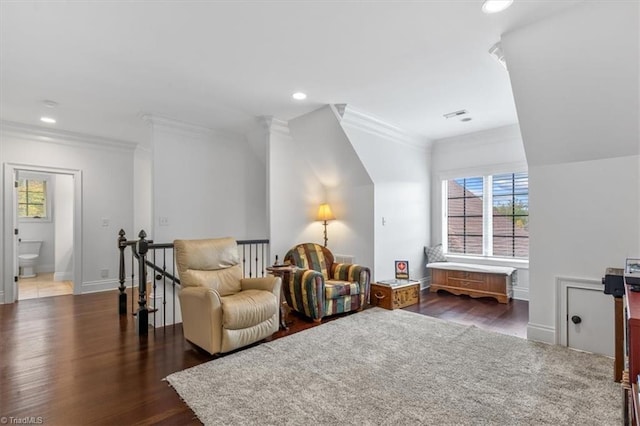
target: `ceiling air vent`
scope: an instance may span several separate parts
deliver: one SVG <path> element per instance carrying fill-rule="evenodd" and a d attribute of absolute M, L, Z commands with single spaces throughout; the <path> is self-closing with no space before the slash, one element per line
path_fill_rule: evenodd
<path fill-rule="evenodd" d="M 458 111 L 452 112 L 444 114 L 443 116 L 447 119 L 463 116 L 468 114 L 468 111 L 466 110 L 460 110 Z"/>

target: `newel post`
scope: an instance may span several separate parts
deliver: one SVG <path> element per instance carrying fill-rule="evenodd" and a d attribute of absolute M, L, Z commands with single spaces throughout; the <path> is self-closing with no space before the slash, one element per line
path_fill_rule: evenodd
<path fill-rule="evenodd" d="M 119 295 L 119 303 L 118 303 L 120 315 L 126 315 L 127 311 L 127 298 L 125 282 L 125 257 L 124 252 L 126 248 L 127 244 L 127 240 L 125 236 L 125 232 L 122 228 L 119 232 L 118 245 L 119 250 L 120 254 L 119 263 L 119 281 L 120 285 L 118 288 L 120 292 Z"/>
<path fill-rule="evenodd" d="M 137 315 L 138 323 L 138 331 L 139 335 L 144 335 L 148 334 L 148 311 L 146 297 L 146 283 L 147 279 L 146 262 L 146 258 L 148 250 L 148 242 L 146 239 L 146 234 L 144 230 L 141 230 L 139 234 L 138 251 L 140 257 L 139 260 L 139 299 L 138 301 L 139 307 Z"/>

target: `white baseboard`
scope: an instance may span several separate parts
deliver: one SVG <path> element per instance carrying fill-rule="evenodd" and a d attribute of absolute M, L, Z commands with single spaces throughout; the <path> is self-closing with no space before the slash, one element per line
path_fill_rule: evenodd
<path fill-rule="evenodd" d="M 527 288 L 523 288 L 513 287 L 513 298 L 517 300 L 529 301 L 529 289 Z"/>
<path fill-rule="evenodd" d="M 81 290 L 80 294 L 83 294 L 99 292 L 115 290 L 119 290 L 118 289 L 120 285 L 119 280 L 113 279 L 109 279 L 105 280 L 100 280 L 85 282 L 82 283 Z M 131 286 L 131 280 L 129 277 L 125 282 L 125 287 L 130 288 Z M 135 284 L 134 287 L 138 287 Z"/>
<path fill-rule="evenodd" d="M 51 264 L 46 264 L 44 265 L 36 265 L 36 269 L 35 267 L 37 273 L 48 273 L 55 272 L 55 265 Z"/>
<path fill-rule="evenodd" d="M 551 344 L 556 344 L 556 331 L 554 327 L 547 326 L 539 324 L 535 324 L 530 322 L 527 327 L 527 339 L 529 340 L 541 342 Z"/>
<path fill-rule="evenodd" d="M 53 280 L 56 281 L 73 281 L 73 272 L 54 272 Z"/>
<path fill-rule="evenodd" d="M 1 291 L 0 292 L 0 304 L 4 304 L 5 303 L 4 296 L 4 290 L 3 290 Z"/>
<path fill-rule="evenodd" d="M 87 282 L 82 282 L 81 293 L 82 294 L 100 292 L 105 291 L 116 290 L 119 286 L 119 281 L 112 279 L 107 280 L 99 280 Z"/>
<path fill-rule="evenodd" d="M 420 290 L 422 290 L 426 289 L 430 287 L 430 277 L 428 276 L 424 277 L 414 279 L 420 283 Z"/>

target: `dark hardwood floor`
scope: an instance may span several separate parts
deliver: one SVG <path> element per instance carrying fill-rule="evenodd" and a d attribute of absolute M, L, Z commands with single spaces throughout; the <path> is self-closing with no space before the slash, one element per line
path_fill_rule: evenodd
<path fill-rule="evenodd" d="M 132 316 L 120 317 L 117 312 L 117 291 L 76 296 L 61 296 L 20 301 L 10 305 L 0 305 L 0 421 L 16 424 L 25 417 L 41 418 L 45 425 L 77 425 L 100 424 L 104 425 L 159 424 L 169 425 L 200 424 L 191 411 L 163 379 L 169 374 L 216 358 L 194 348 L 184 340 L 181 326 L 152 330 L 147 338 L 140 339 L 135 332 L 135 321 Z M 491 299 L 475 299 L 443 293 L 433 294 L 423 290 L 420 304 L 405 308 L 410 311 L 525 338 L 529 303 L 515 300 L 504 306 Z M 293 313 L 289 330 L 276 333 L 271 339 L 280 338 L 317 325 Z"/>

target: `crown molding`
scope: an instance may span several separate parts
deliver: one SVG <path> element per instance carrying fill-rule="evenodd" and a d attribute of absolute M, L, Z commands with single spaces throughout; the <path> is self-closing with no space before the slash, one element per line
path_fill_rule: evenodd
<path fill-rule="evenodd" d="M 346 104 L 336 104 L 331 107 L 341 123 L 342 124 L 403 145 L 424 150 L 429 150 L 433 141 L 423 137 L 413 134 L 373 116 L 357 110 Z"/>
<path fill-rule="evenodd" d="M 290 131 L 288 125 L 288 121 L 281 120 L 272 116 L 261 116 L 261 122 L 268 132 L 279 134 L 290 137 L 291 136 Z"/>
<path fill-rule="evenodd" d="M 195 124 L 181 120 L 175 119 L 157 114 L 149 113 L 140 113 L 139 116 L 149 127 L 153 129 L 158 128 L 180 134 L 193 136 L 222 137 L 234 141 L 241 141 L 245 139 L 246 135 L 229 131 L 226 131 L 215 129 L 201 125 Z"/>
<path fill-rule="evenodd" d="M 348 104 L 335 104 L 334 106 L 336 113 L 340 116 L 338 117 L 343 118 L 347 105 Z"/>
<path fill-rule="evenodd" d="M 176 130 L 181 132 L 202 135 L 211 135 L 215 134 L 215 130 L 204 126 L 198 125 L 156 114 L 145 113 L 139 115 L 142 120 L 150 126 L 155 126 L 167 128 L 172 130 Z"/>
<path fill-rule="evenodd" d="M 63 130 L 46 128 L 28 124 L 1 120 L 0 123 L 0 132 L 7 135 L 11 135 L 25 139 L 41 142 L 58 143 L 56 144 L 88 147 L 102 149 L 111 149 L 125 151 L 134 151 L 138 145 L 138 143 L 93 135 Z"/>

